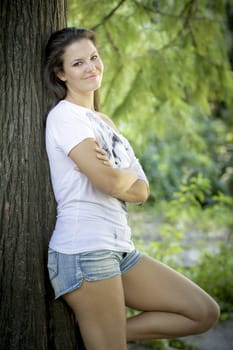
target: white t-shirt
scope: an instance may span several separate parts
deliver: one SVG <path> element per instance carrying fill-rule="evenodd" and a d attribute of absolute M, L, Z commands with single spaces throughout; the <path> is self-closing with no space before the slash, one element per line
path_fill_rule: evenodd
<path fill-rule="evenodd" d="M 127 208 L 125 203 L 108 195 L 94 187 L 85 174 L 79 172 L 75 169 L 76 165 L 68 156 L 71 149 L 87 138 L 95 138 L 107 153 L 114 166 L 120 168 L 132 167 L 137 173 L 139 178 L 148 183 L 146 177 L 127 140 L 104 122 L 91 110 L 66 101 L 62 99 L 48 114 L 46 125 L 46 148 L 50 166 L 51 179 L 54 193 L 57 204 L 57 221 L 49 245 L 54 250 L 67 254 L 104 249 L 128 252 L 135 248 L 131 240 L 131 231 L 127 221 Z"/>

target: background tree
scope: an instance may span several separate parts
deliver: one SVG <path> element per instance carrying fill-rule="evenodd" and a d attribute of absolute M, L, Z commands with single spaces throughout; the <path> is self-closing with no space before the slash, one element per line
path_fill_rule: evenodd
<path fill-rule="evenodd" d="M 0 80 L 1 102 L 0 108 L 1 158 L 0 166 L 1 172 L 1 192 L 0 197 L 1 219 L 0 254 L 0 349 L 5 350 L 45 350 L 60 349 L 73 350 L 75 346 L 75 338 L 73 325 L 67 310 L 61 302 L 53 303 L 53 294 L 48 281 L 46 265 L 48 240 L 51 232 L 55 216 L 54 203 L 49 180 L 48 166 L 44 146 L 44 123 L 48 105 L 47 93 L 43 83 L 43 55 L 45 44 L 51 32 L 66 25 L 66 5 L 65 0 L 40 1 L 36 0 L 1 0 L 0 5 L 0 44 Z"/>

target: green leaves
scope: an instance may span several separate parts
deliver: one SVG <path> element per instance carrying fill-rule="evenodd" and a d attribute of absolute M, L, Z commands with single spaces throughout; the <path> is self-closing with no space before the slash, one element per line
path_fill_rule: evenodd
<path fill-rule="evenodd" d="M 88 1 L 69 1 L 69 24 L 92 28 L 96 30 L 106 66 L 106 86 L 103 95 L 104 109 L 120 119 L 122 114 L 114 112 L 113 105 L 116 111 L 119 105 L 125 105 L 126 101 L 132 117 L 141 118 L 137 114 L 137 108 L 125 91 L 125 83 L 130 90 L 137 91 L 137 105 L 144 102 L 144 92 L 157 98 L 161 104 L 170 99 L 176 101 L 174 109 L 179 109 L 182 105 L 178 100 L 200 104 L 205 112 L 210 110 L 207 106 L 214 90 L 220 92 L 220 86 L 223 91 L 231 85 L 227 49 L 225 41 L 226 25 L 225 1 L 219 1 L 217 5 L 212 2 L 207 4 L 203 1 L 180 1 L 158 2 L 140 0 L 136 1 L 114 1 L 110 2 Z M 151 97 L 149 105 L 144 106 L 145 111 L 154 105 L 154 101 Z M 225 79 L 219 79 L 218 74 L 224 75 Z M 115 92 L 115 100 L 111 97 L 114 95 L 111 90 Z"/>
<path fill-rule="evenodd" d="M 181 185 L 180 190 L 179 192 L 174 192 L 174 196 L 175 200 L 179 202 L 181 204 L 187 206 L 197 206 L 199 207 L 204 204 L 206 196 L 210 194 L 211 192 L 211 187 L 209 179 L 203 177 L 203 176 L 200 172 L 196 177 L 192 177 L 189 181 L 189 183 L 185 183 Z"/>
<path fill-rule="evenodd" d="M 230 182 L 228 175 L 227 186 L 225 180 L 233 161 L 221 159 L 221 147 L 229 150 L 231 118 L 222 118 L 222 112 L 231 116 L 233 108 L 233 76 L 228 57 L 228 52 L 232 46 L 232 35 L 228 27 L 225 0 L 213 1 L 158 1 L 146 0 L 128 1 L 122 0 L 107 2 L 93 0 L 82 1 L 69 0 L 68 20 L 70 25 L 94 28 L 97 34 L 100 49 L 105 65 L 105 75 L 101 93 L 102 110 L 115 120 L 124 134 L 129 137 L 144 165 L 150 179 L 155 197 L 168 197 L 179 188 L 182 181 L 193 175 L 201 172 L 208 177 L 217 190 L 224 188 L 229 192 Z"/>

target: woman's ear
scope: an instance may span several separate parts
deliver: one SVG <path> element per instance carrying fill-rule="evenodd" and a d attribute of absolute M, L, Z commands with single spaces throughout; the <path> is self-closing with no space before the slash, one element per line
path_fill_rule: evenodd
<path fill-rule="evenodd" d="M 56 70 L 54 71 L 56 75 L 61 81 L 65 82 L 66 81 L 64 72 L 60 70 Z"/>

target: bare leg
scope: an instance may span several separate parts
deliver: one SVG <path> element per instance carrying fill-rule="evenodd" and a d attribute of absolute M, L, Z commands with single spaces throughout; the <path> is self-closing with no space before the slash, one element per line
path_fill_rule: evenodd
<path fill-rule="evenodd" d="M 127 320 L 127 337 L 128 341 L 137 339 L 164 338 L 169 338 L 179 336 L 183 336 L 200 333 L 208 330 L 217 320 L 219 316 L 219 310 L 218 306 L 212 298 L 196 285 L 189 280 L 168 267 L 151 258 L 144 256 L 130 271 L 122 275 L 123 286 L 125 295 L 126 305 L 133 308 L 144 312 Z"/>
<path fill-rule="evenodd" d="M 99 281 L 91 282 L 84 281 L 80 289 L 74 291 L 63 296 L 64 299 L 72 309 L 79 324 L 83 339 L 87 350 L 127 350 L 126 332 L 125 304 L 121 276 L 118 276 L 113 278 Z"/>

